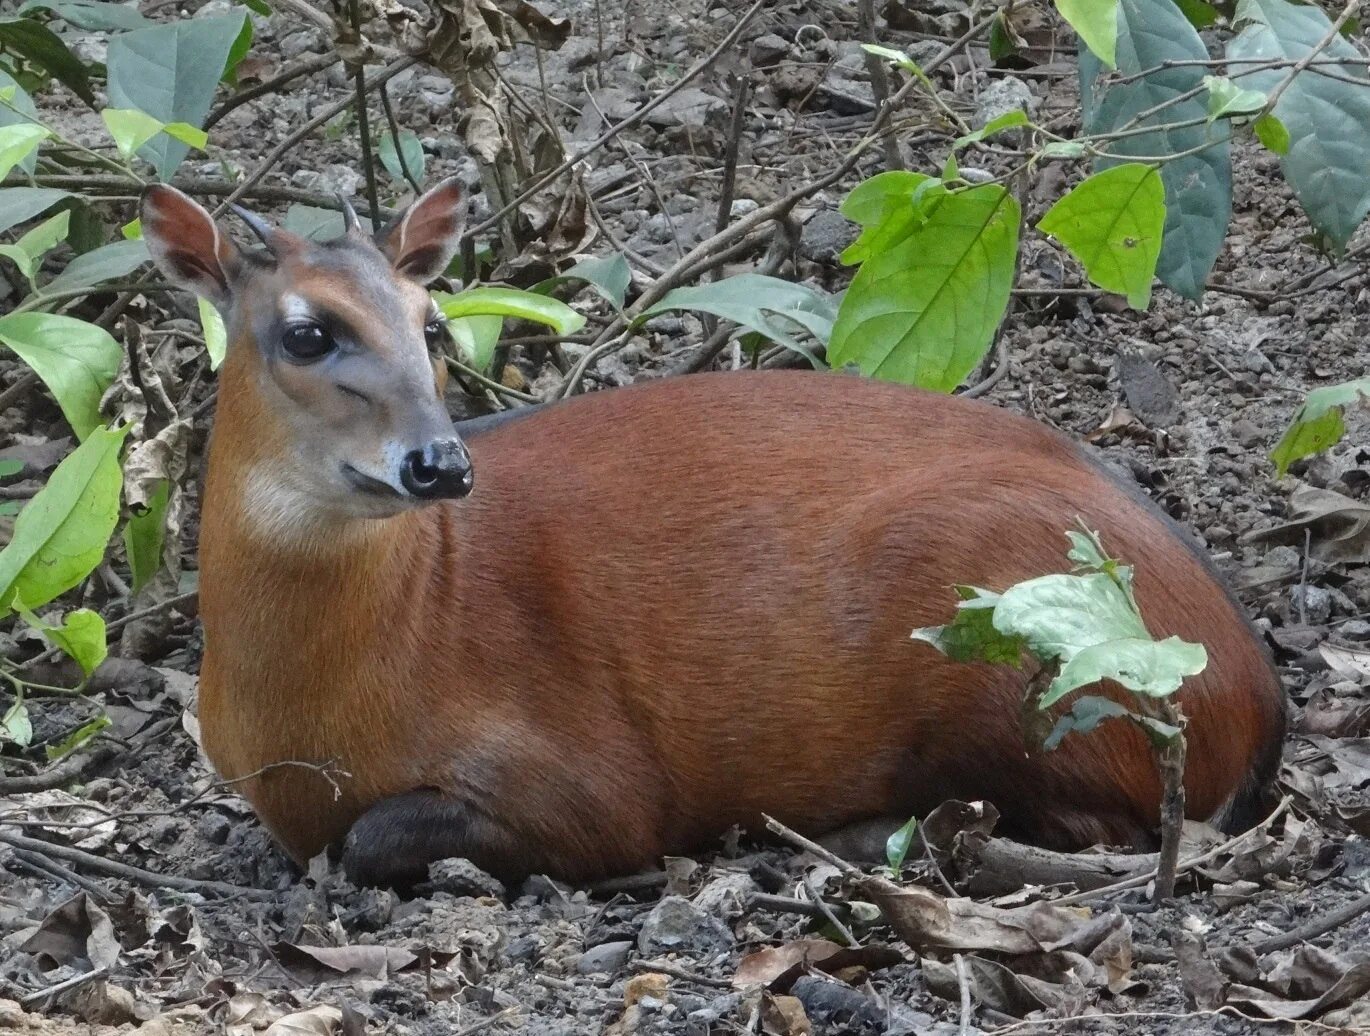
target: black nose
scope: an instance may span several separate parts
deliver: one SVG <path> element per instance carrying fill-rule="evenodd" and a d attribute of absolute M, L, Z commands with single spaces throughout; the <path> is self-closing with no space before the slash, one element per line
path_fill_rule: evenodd
<path fill-rule="evenodd" d="M 457 438 L 435 441 L 421 449 L 411 451 L 404 459 L 401 471 L 401 481 L 405 489 L 414 496 L 421 499 L 462 498 L 471 492 L 474 479 L 470 457 L 463 443 Z"/>

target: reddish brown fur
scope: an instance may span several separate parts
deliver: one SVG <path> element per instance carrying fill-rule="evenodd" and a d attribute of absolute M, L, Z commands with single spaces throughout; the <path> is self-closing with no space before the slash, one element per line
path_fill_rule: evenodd
<path fill-rule="evenodd" d="M 205 748 L 226 778 L 286 760 L 338 763 L 341 795 L 314 769 L 281 766 L 240 785 L 274 834 L 300 862 L 334 841 L 378 798 L 425 786 L 441 790 L 502 827 L 527 868 L 574 878 L 627 871 L 707 844 L 736 822 L 755 830 L 762 811 L 813 834 L 867 817 L 923 812 L 949 797 L 993 800 L 1012 831 L 1061 848 L 1145 838 L 1157 822 L 1160 787 L 1149 747 L 1131 726 L 1111 722 L 1046 754 L 1027 755 L 1019 721 L 1021 677 L 1012 670 L 952 663 L 908 636 L 913 628 L 949 620 L 955 581 L 995 588 L 1066 567 L 1064 532 L 1080 515 L 1113 553 L 1136 566 L 1138 596 L 1152 632 L 1205 642 L 1211 662 L 1181 695 L 1189 726 L 1188 813 L 1212 816 L 1279 750 L 1284 704 L 1275 674 L 1245 620 L 1199 560 L 1155 514 L 1120 489 L 1065 438 L 1033 422 L 986 405 L 833 374 L 733 374 L 670 380 L 577 399 L 470 439 L 477 483 L 472 497 L 353 526 L 302 551 L 280 551 L 254 535 L 242 501 L 247 472 L 278 449 L 286 427 L 258 395 L 258 351 L 235 347 L 223 371 L 203 517 L 201 607 L 207 637 L 199 703 Z"/>

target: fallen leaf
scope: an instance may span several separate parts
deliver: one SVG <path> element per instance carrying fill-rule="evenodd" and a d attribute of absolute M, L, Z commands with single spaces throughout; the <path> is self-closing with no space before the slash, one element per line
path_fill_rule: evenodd
<path fill-rule="evenodd" d="M 109 916 L 83 892 L 66 901 L 50 913 L 32 934 L 18 946 L 21 951 L 45 958 L 59 966 L 87 960 L 95 968 L 113 968 L 117 962 L 121 948 Z"/>
<path fill-rule="evenodd" d="M 341 974 L 357 973 L 373 979 L 386 980 L 392 975 L 414 964 L 419 959 L 416 954 L 401 948 L 376 945 L 355 945 L 332 947 L 319 947 L 282 943 L 273 948 L 283 963 L 288 965 L 317 964 Z"/>
<path fill-rule="evenodd" d="M 797 978 L 812 969 L 831 974 L 853 968 L 875 970 L 904 962 L 904 955 L 888 946 L 876 944 L 853 948 L 845 948 L 825 939 L 801 939 L 780 946 L 763 949 L 744 957 L 732 979 L 734 986 L 740 989 L 758 985 L 766 986 L 771 992 L 786 992 Z"/>
<path fill-rule="evenodd" d="M 1242 543 L 1274 541 L 1302 547 L 1306 533 L 1311 535 L 1309 554 L 1324 563 L 1370 563 L 1370 503 L 1361 502 L 1334 491 L 1299 483 L 1291 495 L 1289 502 L 1290 519 L 1271 528 L 1255 531 L 1240 538 Z"/>
<path fill-rule="evenodd" d="M 337 1008 L 329 1006 L 318 1006 L 307 1010 L 286 1015 L 271 1024 L 265 1031 L 264 1036 L 334 1036 L 342 1023 L 342 1012 Z"/>
<path fill-rule="evenodd" d="M 1179 968 L 1181 981 L 1188 1004 L 1200 1010 L 1213 1010 L 1224 1002 L 1227 989 L 1227 984 L 1217 966 L 1208 958 L 1202 939 L 1194 934 L 1176 929 L 1172 934 L 1171 942 L 1175 952 Z"/>
<path fill-rule="evenodd" d="M 1319 1018 L 1331 1009 L 1345 1007 L 1370 992 L 1370 961 L 1364 961 L 1349 968 L 1328 991 L 1316 999 L 1294 1000 L 1247 999 L 1230 999 L 1228 1003 L 1240 1010 L 1282 1020 L 1303 1020 Z"/>

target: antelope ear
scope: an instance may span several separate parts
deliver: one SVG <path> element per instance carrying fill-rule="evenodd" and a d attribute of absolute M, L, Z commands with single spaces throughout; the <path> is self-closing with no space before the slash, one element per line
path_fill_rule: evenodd
<path fill-rule="evenodd" d="M 155 264 L 172 282 L 205 298 L 223 309 L 231 296 L 231 285 L 241 265 L 241 259 L 236 245 L 220 233 L 212 217 L 198 204 L 179 190 L 165 184 L 153 184 L 143 192 L 140 215 L 143 235 Z"/>
<path fill-rule="evenodd" d="M 423 195 L 378 234 L 377 244 L 390 261 L 396 272 L 425 285 L 443 273 L 459 248 L 467 207 L 460 181 L 453 177 L 442 181 Z"/>

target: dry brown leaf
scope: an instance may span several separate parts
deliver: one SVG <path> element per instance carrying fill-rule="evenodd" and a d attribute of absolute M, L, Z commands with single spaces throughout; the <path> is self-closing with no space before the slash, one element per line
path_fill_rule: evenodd
<path fill-rule="evenodd" d="M 1178 930 L 1173 933 L 1171 941 L 1176 955 L 1182 984 L 1187 1000 L 1191 1006 L 1201 1010 L 1213 1010 L 1224 1002 L 1227 991 L 1227 984 L 1217 966 L 1208 958 L 1204 944 L 1200 937 L 1190 932 Z"/>
<path fill-rule="evenodd" d="M 796 997 L 782 995 L 774 996 L 767 995 L 763 1001 L 761 1018 L 764 1032 L 773 1036 L 811 1036 L 812 1027 L 802 1002 Z"/>
<path fill-rule="evenodd" d="M 56 965 L 65 965 L 85 960 L 97 968 L 113 968 L 118 960 L 121 948 L 108 914 L 88 898 L 84 891 L 66 901 L 50 913 L 18 947 L 21 951 L 46 958 Z"/>
<path fill-rule="evenodd" d="M 353 973 L 380 980 L 384 980 L 419 961 L 417 955 L 403 948 L 374 945 L 354 945 L 331 947 L 318 947 L 283 943 L 274 948 L 282 962 L 288 965 L 317 964 L 341 974 Z"/>
<path fill-rule="evenodd" d="M 1240 539 L 1244 543 L 1271 541 L 1303 546 L 1306 533 L 1311 534 L 1309 553 L 1317 560 L 1328 563 L 1370 563 L 1370 504 L 1356 500 L 1334 491 L 1299 483 L 1291 495 L 1289 502 L 1290 519 L 1271 528 L 1250 533 Z"/>
<path fill-rule="evenodd" d="M 265 1031 L 264 1036 L 332 1036 L 339 1031 L 342 1020 L 342 1012 L 337 1008 L 330 1006 L 318 1006 L 307 1010 L 286 1015 L 271 1024 Z"/>
<path fill-rule="evenodd" d="M 1228 1003 L 1239 1010 L 1285 1020 L 1298 1020 L 1315 1019 L 1336 1008 L 1345 1007 L 1370 993 L 1370 961 L 1365 961 L 1350 967 L 1328 991 L 1316 999 L 1294 1000 L 1250 999 L 1229 999 Z"/>
<path fill-rule="evenodd" d="M 894 965 L 904 960 L 903 954 L 887 946 L 876 944 L 847 949 L 825 939 L 801 939 L 776 947 L 766 948 L 748 955 L 742 959 L 732 980 L 737 989 L 763 985 L 774 992 L 786 992 L 796 979 L 811 969 L 830 974 L 856 968 L 874 970 Z"/>
<path fill-rule="evenodd" d="M 1319 652 L 1332 670 L 1361 684 L 1370 683 L 1370 648 L 1354 647 L 1324 643 L 1319 646 Z"/>

